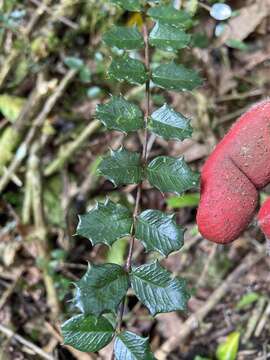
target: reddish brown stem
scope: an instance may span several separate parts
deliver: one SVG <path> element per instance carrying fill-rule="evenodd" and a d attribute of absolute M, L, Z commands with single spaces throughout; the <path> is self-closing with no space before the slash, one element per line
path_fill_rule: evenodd
<path fill-rule="evenodd" d="M 148 74 L 148 78 L 146 82 L 145 88 L 146 98 L 146 105 L 144 117 L 144 135 L 142 143 L 142 155 L 141 157 L 143 166 L 145 166 L 147 162 L 147 151 L 148 137 L 147 124 L 150 112 L 150 98 L 151 94 L 150 89 L 150 57 L 148 35 L 148 29 L 146 23 L 143 26 L 143 34 L 145 45 L 145 51 L 144 60 L 146 69 Z M 135 227 L 136 223 L 140 210 L 140 206 L 142 191 L 142 181 L 138 184 L 134 209 L 133 214 L 133 223 L 131 231 L 131 235 L 129 244 L 129 248 L 127 258 L 124 267 L 127 272 L 131 272 L 132 258 L 133 253 L 135 238 Z M 123 317 L 125 308 L 126 297 L 121 303 L 119 307 L 119 313 L 117 329 L 120 332 L 122 328 Z M 115 359 L 114 358 L 114 354 L 112 354 L 111 360 Z"/>

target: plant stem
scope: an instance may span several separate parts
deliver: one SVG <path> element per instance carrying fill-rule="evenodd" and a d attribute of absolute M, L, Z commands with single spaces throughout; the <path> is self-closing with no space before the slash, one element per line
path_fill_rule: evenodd
<path fill-rule="evenodd" d="M 148 30 L 147 25 L 148 24 L 144 23 L 143 28 L 143 34 L 145 45 L 145 49 L 144 60 L 146 69 L 148 73 L 148 78 L 145 85 L 146 101 L 146 105 L 144 117 L 144 135 L 142 143 L 142 155 L 141 157 L 143 166 L 146 166 L 148 152 L 147 154 L 148 135 L 147 124 L 150 112 L 150 99 L 151 95 L 150 88 L 150 57 L 148 35 Z M 124 267 L 127 272 L 130 272 L 131 268 L 133 251 L 134 247 L 135 237 L 135 227 L 138 215 L 140 211 L 140 206 L 142 191 L 142 181 L 138 184 L 134 209 L 133 214 L 133 223 L 131 231 L 131 235 L 129 245 L 128 255 Z M 126 296 L 119 306 L 119 315 L 118 319 L 117 330 L 120 332 L 122 328 L 123 316 L 124 315 Z M 113 353 L 111 359 L 114 360 L 114 355 Z"/>
<path fill-rule="evenodd" d="M 148 78 L 146 82 L 146 86 L 145 90 L 146 94 L 146 107 L 144 119 L 144 123 L 145 127 L 144 132 L 143 149 L 143 153 L 142 158 L 145 166 L 147 159 L 147 147 L 148 135 L 147 126 L 148 120 L 150 113 L 150 98 L 151 94 L 150 89 L 150 57 L 149 46 L 148 35 L 148 31 L 146 23 L 143 26 L 143 33 L 145 45 L 145 66 L 148 73 Z"/>

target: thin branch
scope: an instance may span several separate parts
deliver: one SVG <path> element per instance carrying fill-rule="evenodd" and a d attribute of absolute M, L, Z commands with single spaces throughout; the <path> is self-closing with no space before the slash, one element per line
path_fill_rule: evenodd
<path fill-rule="evenodd" d="M 262 315 L 264 311 L 265 306 L 267 301 L 267 298 L 265 297 L 261 297 L 257 302 L 249 318 L 249 320 L 246 326 L 245 333 L 243 337 L 241 342 L 246 345 L 249 341 L 259 322 Z"/>
<path fill-rule="evenodd" d="M 41 143 L 36 142 L 32 145 L 29 159 L 32 176 L 32 211 L 34 220 L 35 228 L 35 235 L 37 240 L 36 244 L 39 252 L 39 256 L 47 262 L 49 261 L 48 236 L 45 217 L 44 210 L 43 197 L 42 176 L 40 166 L 40 159 L 39 152 L 41 147 Z M 46 264 L 43 268 L 43 278 L 46 291 L 48 305 L 51 314 L 52 320 L 55 320 L 58 316 L 60 308 L 56 290 L 52 277 L 49 272 Z"/>
<path fill-rule="evenodd" d="M 200 7 L 210 12 L 211 8 L 211 7 L 206 4 L 202 3 L 204 2 L 199 1 L 198 4 Z"/>
<path fill-rule="evenodd" d="M 26 130 L 29 125 L 31 120 L 37 115 L 43 100 L 49 90 L 50 84 L 44 80 L 44 76 L 42 72 L 38 74 L 36 84 L 29 96 L 27 100 L 21 110 L 14 124 L 6 128 L 0 138 L 0 175 L 9 170 L 5 170 L 6 165 L 10 162 L 13 156 L 13 153 L 19 144 L 24 135 Z"/>
<path fill-rule="evenodd" d="M 2 310 L 2 309 L 13 292 L 24 270 L 24 268 L 20 268 L 16 275 L 16 277 L 9 287 L 5 290 L 1 296 L 0 301 L 0 310 Z"/>
<path fill-rule="evenodd" d="M 87 139 L 90 135 L 91 135 L 100 127 L 101 123 L 97 120 L 94 120 L 90 122 L 76 138 L 75 140 L 71 142 L 66 145 L 61 149 L 60 148 L 59 154 L 55 160 L 46 167 L 44 174 L 45 176 L 49 176 L 51 175 L 63 167 L 63 166 L 73 155 L 81 146 Z"/>
<path fill-rule="evenodd" d="M 144 123 L 145 127 L 144 132 L 143 150 L 143 154 L 142 158 L 144 163 L 145 164 L 147 160 L 147 145 L 148 135 L 147 126 L 148 120 L 150 113 L 150 98 L 151 94 L 150 89 L 150 54 L 149 50 L 148 31 L 147 26 L 145 23 L 143 26 L 143 33 L 145 45 L 145 66 L 148 73 L 148 78 L 146 82 L 146 109 L 144 117 Z"/>
<path fill-rule="evenodd" d="M 148 78 L 146 82 L 145 88 L 146 98 L 146 107 L 144 117 L 144 132 L 142 156 L 142 162 L 144 166 L 146 165 L 148 152 L 148 134 L 147 125 L 150 112 L 150 95 L 151 97 L 150 88 L 150 54 L 149 50 L 148 31 L 147 24 L 143 24 L 143 33 L 145 45 L 145 66 L 148 73 Z M 134 232 L 138 214 L 139 214 L 139 209 L 142 191 L 142 182 L 140 182 L 138 186 L 135 204 L 133 215 L 133 223 L 132 232 Z M 131 238 L 128 255 L 125 267 L 128 272 L 130 271 L 131 267 L 132 256 L 134 245 L 135 235 L 133 234 Z"/>
<path fill-rule="evenodd" d="M 57 18 L 56 19 L 63 23 L 67 26 L 75 30 L 76 30 L 80 27 L 76 23 L 63 16 L 59 15 L 55 17 Z M 54 12 L 47 6 L 41 2 L 37 0 L 30 0 L 30 2 L 31 2 L 36 5 L 36 6 L 41 7 L 50 15 L 54 15 Z"/>
<path fill-rule="evenodd" d="M 1 324 L 0 325 L 0 332 L 1 332 L 9 338 L 11 339 L 12 338 L 21 344 L 25 346 L 43 359 L 50 360 L 54 360 L 54 357 L 51 355 L 45 352 L 40 348 L 31 342 L 27 340 L 21 336 L 17 334 L 5 326 Z"/>
<path fill-rule="evenodd" d="M 210 253 L 208 257 L 205 265 L 197 283 L 197 287 L 199 288 L 199 287 L 203 286 L 209 270 L 209 268 L 216 254 L 217 248 L 218 250 L 218 245 L 215 243 L 210 245 L 212 245 L 212 247 Z"/>
<path fill-rule="evenodd" d="M 17 60 L 19 55 L 20 50 L 17 48 L 13 48 L 11 52 L 10 52 L 1 68 L 0 73 L 0 89 L 8 76 L 11 69 Z M 25 29 L 26 30 L 22 29 L 22 32 L 24 36 L 28 37 L 32 31 L 35 25 L 43 14 L 45 10 L 44 6 L 42 6 L 37 9 Z M 50 0 L 46 2 L 49 4 Z"/>
<path fill-rule="evenodd" d="M 49 6 L 52 1 L 53 0 L 45 0 L 44 2 L 40 3 L 38 7 L 28 23 L 25 29 L 26 30 L 22 29 L 22 31 L 25 36 L 29 36 L 31 33 L 36 24 L 45 11 L 47 7 L 48 6 Z"/>
<path fill-rule="evenodd" d="M 148 73 L 148 78 L 145 85 L 146 101 L 146 107 L 144 117 L 144 134 L 142 146 L 143 146 L 142 153 L 142 158 L 141 156 L 143 166 L 145 166 L 147 162 L 148 148 L 148 136 L 147 125 L 150 112 L 150 99 L 151 95 L 150 88 L 150 57 L 148 35 L 148 29 L 146 23 L 143 26 L 143 32 L 145 47 L 145 56 L 144 60 L 146 69 Z M 131 235 L 127 259 L 124 267 L 127 272 L 131 272 L 132 258 L 135 240 L 135 227 L 138 215 L 139 215 L 141 198 L 142 192 L 142 181 L 138 184 L 134 209 L 133 214 L 133 223 L 131 231 Z M 118 331 L 121 331 L 125 306 L 126 297 L 121 303 L 119 308 L 118 323 L 117 327 Z M 114 359 L 114 355 L 113 353 L 111 359 Z"/>
<path fill-rule="evenodd" d="M 21 144 L 18 149 L 13 160 L 8 168 L 7 172 L 4 174 L 0 180 L 0 193 L 2 192 L 8 183 L 11 177 L 16 171 L 19 167 L 24 159 L 38 131 L 42 126 L 53 108 L 58 100 L 62 95 L 67 85 L 72 79 L 75 75 L 77 71 L 72 69 L 67 72 L 67 73 L 61 81 L 57 87 L 54 92 L 47 100 L 44 105 L 42 110 L 39 114 L 34 120 L 32 126 L 27 134 L 25 139 Z"/>

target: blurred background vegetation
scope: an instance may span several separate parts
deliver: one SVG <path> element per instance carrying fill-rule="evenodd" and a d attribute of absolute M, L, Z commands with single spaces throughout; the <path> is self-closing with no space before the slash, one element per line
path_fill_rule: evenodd
<path fill-rule="evenodd" d="M 118 148 L 122 142 L 131 150 L 138 150 L 139 142 L 136 134 L 125 137 L 117 132 L 106 132 L 95 118 L 96 105 L 107 100 L 111 94 L 121 93 L 144 108 L 144 87 L 119 84 L 108 79 L 106 71 L 113 54 L 121 54 L 117 48 L 111 53 L 101 40 L 102 34 L 113 24 L 141 27 L 142 15 L 123 11 L 107 0 L 0 0 L 0 262 L 0 359 L 110 359 L 110 349 L 103 350 L 98 354 L 83 354 L 61 345 L 60 323 L 71 308 L 72 288 L 71 283 L 83 274 L 89 262 L 99 263 L 107 260 L 122 265 L 127 243 L 125 239 L 119 240 L 110 248 L 99 246 L 92 249 L 89 241 L 74 235 L 78 219 L 76 215 L 91 208 L 96 200 L 103 200 L 107 196 L 131 207 L 134 202 L 134 186 L 126 186 L 115 190 L 111 184 L 96 176 L 96 169 L 101 157 L 111 148 Z M 196 228 L 195 217 L 199 196 L 198 191 L 180 197 L 172 196 L 165 198 L 158 192 L 146 185 L 143 191 L 142 203 L 149 208 L 166 210 L 177 209 L 177 222 L 186 228 L 186 242 L 182 251 L 162 261 L 170 270 L 186 278 L 193 293 L 188 314 L 175 313 L 159 315 L 154 321 L 130 292 L 127 314 L 124 318 L 129 328 L 145 336 L 149 335 L 152 347 L 161 359 L 270 359 L 270 334 L 269 317 L 270 309 L 269 270 L 270 262 L 265 253 L 262 236 L 255 224 L 238 240 L 228 247 L 216 246 L 202 239 Z M 173 4 L 193 13 L 192 36 L 192 47 L 170 54 L 157 50 L 152 54 L 153 66 L 160 61 L 173 59 L 199 71 L 205 82 L 199 90 L 181 94 L 152 89 L 154 106 L 158 107 L 165 101 L 191 119 L 194 130 L 193 138 L 180 143 L 156 138 L 150 156 L 165 154 L 177 157 L 183 155 L 193 168 L 199 170 L 205 159 L 233 122 L 253 103 L 269 96 L 270 60 L 269 24 L 270 0 L 239 0 L 226 2 L 234 11 L 229 21 L 217 21 L 208 14 L 213 1 L 181 0 Z M 139 264 L 159 255 L 147 254 L 137 245 L 134 256 Z M 262 194 L 262 198 L 268 197 L 268 188 Z M 181 332 L 186 332 L 185 338 L 181 338 Z"/>

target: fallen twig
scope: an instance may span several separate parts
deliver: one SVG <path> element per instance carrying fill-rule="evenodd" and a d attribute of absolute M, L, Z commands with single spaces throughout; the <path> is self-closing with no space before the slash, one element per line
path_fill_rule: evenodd
<path fill-rule="evenodd" d="M 199 287 L 203 286 L 209 270 L 209 267 L 212 261 L 215 256 L 217 249 L 218 244 L 212 244 L 212 247 L 209 256 L 208 255 L 207 260 L 202 272 L 197 283 L 198 288 Z"/>
<path fill-rule="evenodd" d="M 12 50 L 7 57 L 1 68 L 0 73 L 0 88 L 1 88 L 5 81 L 11 69 L 15 63 L 18 58 L 20 54 L 21 49 L 19 48 L 13 48 Z M 35 12 L 25 29 L 21 29 L 24 36 L 28 37 L 32 31 L 35 25 L 39 19 L 43 14 L 45 10 L 45 3 L 44 5 L 39 7 Z M 50 0 L 46 0 L 47 6 L 52 1 Z"/>
<path fill-rule="evenodd" d="M 41 104 L 44 98 L 49 90 L 51 83 L 44 80 L 43 73 L 40 73 L 37 78 L 37 82 L 36 85 L 32 91 L 15 122 L 12 126 L 6 128 L 1 136 L 0 141 L 0 175 L 2 175 L 5 169 L 6 164 L 8 164 L 12 158 L 14 150 L 15 150 L 29 125 L 32 118 L 36 116 L 39 110 Z"/>
<path fill-rule="evenodd" d="M 43 272 L 43 277 L 46 290 L 48 306 L 50 310 L 52 319 L 54 320 L 58 317 L 59 311 L 59 304 L 56 290 L 54 284 L 53 280 L 48 270 L 47 264 L 49 260 L 48 247 L 47 231 L 44 213 L 43 203 L 43 199 L 42 178 L 40 167 L 40 158 L 38 153 L 40 149 L 39 143 L 35 142 L 32 146 L 29 161 L 32 174 L 32 210 L 35 226 L 35 236 L 37 239 L 37 244 L 39 255 L 46 263 L 42 268 Z"/>
<path fill-rule="evenodd" d="M 259 337 L 261 334 L 269 317 L 270 317 L 270 301 L 269 301 L 267 306 L 259 322 L 255 331 L 255 337 Z"/>
<path fill-rule="evenodd" d="M 242 341 L 244 344 L 248 342 L 252 335 L 257 325 L 264 310 L 265 305 L 266 303 L 266 299 L 263 297 L 258 300 L 258 301 L 252 312 L 252 313 L 247 324 L 246 330 L 244 335 Z"/>
<path fill-rule="evenodd" d="M 77 24 L 65 17 L 60 15 L 56 15 L 56 19 L 63 23 L 69 27 L 75 30 L 76 30 L 79 28 L 78 24 Z M 46 12 L 51 15 L 54 15 L 54 12 L 47 6 L 41 2 L 37 0 L 30 0 L 32 3 L 39 7 L 43 7 Z"/>
<path fill-rule="evenodd" d="M 33 140 L 38 131 L 44 123 L 53 108 L 58 100 L 62 95 L 67 85 L 76 74 L 77 70 L 70 69 L 66 74 L 57 87 L 54 92 L 47 100 L 44 105 L 42 110 L 39 114 L 34 120 L 32 125 L 24 140 L 19 147 L 17 151 L 13 160 L 8 168 L 7 172 L 4 174 L 0 180 L 0 193 L 2 192 L 8 183 L 12 175 L 18 168 L 21 164 L 26 155 Z"/>
<path fill-rule="evenodd" d="M 0 325 L 0 332 L 1 332 L 7 336 L 8 338 L 12 338 L 21 344 L 25 346 L 31 350 L 42 358 L 48 360 L 55 360 L 53 356 L 47 353 L 37 346 L 31 342 L 27 340 L 21 336 L 17 334 L 8 328 L 1 324 Z"/>
<path fill-rule="evenodd" d="M 100 126 L 101 125 L 99 121 L 97 120 L 92 120 L 88 125 L 79 135 L 76 139 L 65 146 L 62 149 L 61 148 L 57 157 L 52 163 L 47 166 L 44 172 L 45 176 L 49 176 L 61 168 L 80 147 L 87 139 L 90 135 L 94 133 Z"/>

